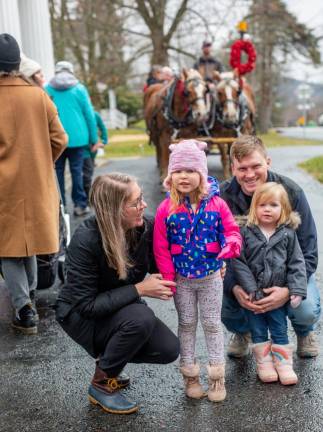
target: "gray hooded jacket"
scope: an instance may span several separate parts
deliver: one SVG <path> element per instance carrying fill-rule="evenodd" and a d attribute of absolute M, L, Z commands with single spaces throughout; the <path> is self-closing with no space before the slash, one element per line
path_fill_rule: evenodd
<path fill-rule="evenodd" d="M 290 295 L 299 295 L 306 299 L 307 289 L 307 284 L 306 269 L 303 254 L 300 248 L 295 230 L 300 223 L 300 219 L 296 212 L 292 212 L 289 225 L 280 225 L 271 237 L 267 240 L 259 227 L 255 225 L 241 227 L 241 233 L 243 240 L 242 251 L 240 257 L 232 260 L 233 271 L 238 284 L 242 286 L 245 291 L 249 293 L 255 293 L 255 298 L 259 299 L 264 296 L 263 289 L 275 286 L 284 287 L 288 287 L 290 291 Z"/>

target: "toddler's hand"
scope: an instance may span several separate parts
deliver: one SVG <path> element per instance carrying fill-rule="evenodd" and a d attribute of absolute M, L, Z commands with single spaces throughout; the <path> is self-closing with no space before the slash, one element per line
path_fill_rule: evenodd
<path fill-rule="evenodd" d="M 217 259 L 223 259 L 232 258 L 233 254 L 232 253 L 231 247 L 230 245 L 226 245 L 220 252 L 217 257 Z"/>
<path fill-rule="evenodd" d="M 290 304 L 292 308 L 297 308 L 300 304 L 302 301 L 302 297 L 298 295 L 291 295 L 290 298 Z"/>
<path fill-rule="evenodd" d="M 220 274 L 222 279 L 224 279 L 226 272 L 226 264 L 224 261 L 223 264 L 220 270 Z"/>
<path fill-rule="evenodd" d="M 255 299 L 255 292 L 253 292 L 249 294 L 249 301 L 253 302 Z"/>

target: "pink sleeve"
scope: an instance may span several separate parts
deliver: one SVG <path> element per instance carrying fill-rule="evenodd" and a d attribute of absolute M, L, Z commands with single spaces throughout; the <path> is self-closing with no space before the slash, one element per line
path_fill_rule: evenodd
<path fill-rule="evenodd" d="M 166 220 L 168 216 L 169 212 L 169 200 L 167 199 L 161 203 L 156 212 L 154 228 L 153 245 L 154 254 L 157 266 L 164 279 L 175 281 L 175 270 L 170 253 L 169 244 L 167 239 Z"/>
<path fill-rule="evenodd" d="M 239 227 L 236 222 L 231 211 L 226 203 L 222 198 L 217 198 L 220 200 L 219 205 L 222 222 L 224 229 L 224 234 L 226 241 L 226 247 L 222 250 L 218 256 L 219 259 L 223 259 L 234 258 L 240 256 L 242 240 Z"/>

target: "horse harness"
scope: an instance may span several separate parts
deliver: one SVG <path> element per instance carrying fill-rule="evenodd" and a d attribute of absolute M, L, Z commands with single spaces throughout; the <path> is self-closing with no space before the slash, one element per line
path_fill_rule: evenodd
<path fill-rule="evenodd" d="M 201 97 L 197 97 L 191 101 L 189 108 L 184 118 L 180 119 L 175 116 L 172 109 L 172 105 L 175 91 L 178 83 L 180 80 L 177 76 L 171 85 L 168 90 L 164 99 L 163 114 L 165 118 L 174 129 L 178 131 L 178 130 L 192 125 L 194 121 L 192 113 L 192 109 L 191 105 L 197 101 L 204 99 Z M 197 78 L 192 78 L 184 81 L 184 90 L 183 94 L 185 97 L 189 96 L 188 84 L 192 82 L 194 86 L 197 86 L 201 80 Z"/>
<path fill-rule="evenodd" d="M 235 131 L 238 137 L 241 133 L 241 129 L 244 123 L 248 116 L 252 114 L 249 108 L 241 86 L 239 84 L 238 96 L 237 100 L 231 99 L 227 99 L 221 104 L 215 92 L 212 92 L 212 98 L 214 98 L 215 112 L 215 121 L 219 123 L 223 127 L 226 129 L 231 129 Z M 239 117 L 237 121 L 233 123 L 229 124 L 224 121 L 223 116 L 223 110 L 226 105 L 231 102 L 235 104 L 239 111 Z"/>

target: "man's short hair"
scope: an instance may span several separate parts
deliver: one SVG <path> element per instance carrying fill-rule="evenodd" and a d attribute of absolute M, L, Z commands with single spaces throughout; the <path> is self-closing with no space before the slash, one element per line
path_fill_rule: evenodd
<path fill-rule="evenodd" d="M 240 162 L 244 157 L 248 156 L 255 151 L 257 151 L 267 159 L 267 151 L 265 146 L 263 142 L 259 137 L 252 135 L 242 135 L 236 139 L 232 144 L 230 150 L 230 158 L 232 163 L 235 158 Z"/>

